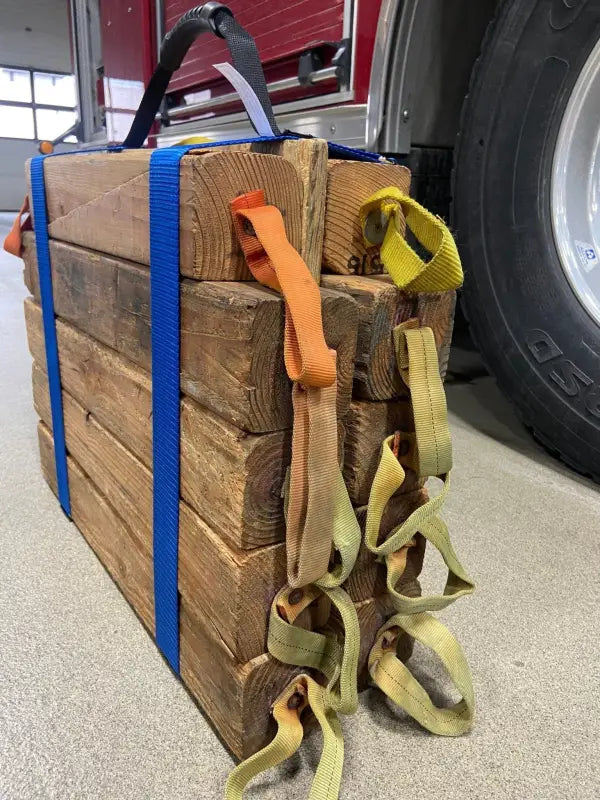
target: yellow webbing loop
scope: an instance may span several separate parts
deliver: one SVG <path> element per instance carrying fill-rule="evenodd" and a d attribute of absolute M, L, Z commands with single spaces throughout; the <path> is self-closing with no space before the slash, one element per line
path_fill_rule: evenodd
<path fill-rule="evenodd" d="M 427 327 L 413 329 L 410 321 L 396 327 L 393 332 L 396 349 L 398 368 L 403 379 L 410 390 L 417 443 L 418 473 L 421 477 L 438 476 L 449 472 L 452 466 L 452 445 L 447 419 L 447 408 L 445 394 L 441 377 L 435 341 L 432 330 Z"/>
<path fill-rule="evenodd" d="M 470 730 L 474 714 L 474 695 L 470 673 L 462 649 L 447 629 L 427 612 L 441 610 L 459 597 L 473 593 L 474 586 L 454 552 L 445 523 L 437 515 L 449 490 L 449 475 L 452 464 L 452 451 L 447 419 L 447 410 L 433 333 L 429 328 L 419 328 L 417 320 L 409 320 L 393 330 L 398 369 L 410 391 L 415 427 L 415 435 L 398 432 L 384 441 L 379 465 L 372 486 L 368 506 L 365 533 L 365 544 L 373 553 L 385 558 L 388 593 L 397 612 L 380 631 L 369 658 L 369 668 L 374 681 L 391 699 L 431 732 L 452 737 Z M 464 699 L 451 708 L 437 708 L 407 667 L 395 655 L 395 643 L 401 630 L 428 646 L 440 657 Z M 442 594 L 417 597 L 402 594 L 396 589 L 405 570 L 408 549 L 415 544 L 415 536 L 419 531 L 441 554 L 448 569 L 448 577 Z M 442 492 L 417 509 L 383 541 L 379 542 L 381 521 L 386 506 L 392 496 L 403 484 L 407 464 L 422 477 L 436 476 L 444 480 Z M 418 285 L 420 291 L 434 291 L 452 287 L 442 281 L 438 283 L 437 267 L 427 274 L 431 264 L 419 267 L 420 283 L 414 279 L 415 260 L 407 246 L 397 249 L 398 259 L 388 270 L 397 283 L 407 282 L 411 290 Z M 418 237 L 425 245 L 435 243 L 435 233 L 426 236 L 422 229 Z M 441 242 L 437 254 L 452 251 Z M 428 215 L 424 222 L 436 225 L 435 219 Z M 403 437 L 405 441 L 404 456 L 400 455 Z M 445 259 L 437 260 L 438 267 Z"/>
<path fill-rule="evenodd" d="M 310 586 L 300 590 L 287 587 L 279 593 L 273 602 L 270 620 L 268 646 L 270 654 L 283 663 L 311 668 L 323 674 L 328 682 L 324 687 L 308 675 L 303 674 L 294 679 L 273 706 L 273 714 L 278 725 L 277 736 L 268 746 L 236 767 L 229 777 L 225 800 L 240 800 L 244 788 L 251 779 L 293 755 L 301 744 L 303 732 L 300 717 L 303 710 L 308 706 L 313 712 L 323 732 L 323 750 L 308 800 L 337 800 L 342 773 L 344 748 L 341 727 L 336 713 L 355 713 L 358 704 L 357 673 L 360 644 L 360 634 L 356 610 L 349 596 L 340 588 L 322 589 L 315 586 Z M 335 632 L 323 633 L 304 629 L 294 624 L 312 603 L 319 600 L 323 595 L 338 611 L 343 627 L 343 641 L 341 645 Z"/>
<path fill-rule="evenodd" d="M 402 524 L 395 528 L 384 542 L 378 544 L 381 523 L 386 506 L 393 494 L 401 487 L 405 477 L 404 469 L 392 451 L 394 435 L 384 440 L 380 462 L 372 486 L 367 512 L 365 531 L 365 543 L 368 549 L 376 555 L 385 557 L 387 569 L 387 587 L 396 609 L 404 614 L 441 610 L 460 597 L 474 592 L 474 585 L 458 559 L 452 546 L 446 525 L 437 515 L 443 504 L 449 489 L 449 474 L 445 476 L 442 492 L 414 511 Z M 442 594 L 417 597 L 411 597 L 398 593 L 395 587 L 405 571 L 396 557 L 397 553 L 410 544 L 418 531 L 436 547 L 448 568 L 448 578 Z"/>
<path fill-rule="evenodd" d="M 296 752 L 303 740 L 303 728 L 300 717 L 305 708 L 310 707 L 320 726 L 323 736 L 323 748 L 308 800 L 334 800 L 338 798 L 343 766 L 344 747 L 341 726 L 334 710 L 325 706 L 326 690 L 308 675 L 299 675 L 290 684 L 274 704 L 272 712 L 278 726 L 277 734 L 269 745 L 240 764 L 231 773 L 227 782 L 225 800 L 241 800 L 244 789 L 251 780 L 264 771 L 281 763 Z"/>
<path fill-rule="evenodd" d="M 469 668 L 460 644 L 438 620 L 426 613 L 405 615 L 396 614 L 380 629 L 369 657 L 369 668 L 371 676 L 378 687 L 394 702 L 408 713 L 426 729 L 435 734 L 449 736 L 461 735 L 471 730 L 474 714 L 474 693 Z M 395 645 L 401 629 L 429 648 L 439 657 L 456 687 L 462 695 L 462 699 L 452 707 L 444 708 L 436 707 L 426 691 L 409 670 L 395 655 Z"/>
<path fill-rule="evenodd" d="M 324 674 L 328 681 L 327 690 L 327 705 L 340 713 L 350 714 L 356 711 L 358 701 L 357 686 L 357 672 L 360 647 L 360 632 L 356 609 L 347 593 L 339 587 L 317 589 L 328 598 L 338 611 L 343 627 L 343 645 L 341 645 L 335 632 L 328 634 L 306 630 L 293 624 L 298 616 L 315 597 L 315 587 L 307 587 L 307 591 L 283 589 L 276 597 L 272 604 L 268 638 L 268 649 L 272 656 L 286 664 L 310 667 Z M 290 611 L 289 599 L 296 591 L 304 593 L 295 605 L 295 610 Z"/>
<path fill-rule="evenodd" d="M 366 245 L 371 246 L 378 244 L 367 239 L 367 218 L 374 213 L 384 216 L 387 220 L 385 236 L 380 248 L 380 259 L 398 287 L 412 293 L 425 292 L 439 292 L 457 288 L 463 283 L 463 272 L 455 242 L 449 230 L 440 218 L 433 215 L 414 200 L 400 191 L 397 187 L 390 186 L 375 193 L 362 204 L 360 211 L 361 225 Z M 433 256 L 426 262 L 413 250 L 404 238 L 403 218 L 418 241 Z"/>

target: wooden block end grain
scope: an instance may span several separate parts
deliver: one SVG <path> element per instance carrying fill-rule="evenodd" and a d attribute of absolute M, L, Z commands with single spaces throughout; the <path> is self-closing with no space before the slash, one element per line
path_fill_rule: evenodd
<path fill-rule="evenodd" d="M 408 194 L 410 187 L 410 171 L 404 166 L 382 163 L 371 163 L 331 160 L 328 167 L 327 200 L 323 249 L 323 270 L 341 274 L 370 274 L 382 271 L 378 248 L 365 248 L 360 222 L 359 213 L 361 204 L 375 192 L 388 186 L 397 186 L 404 194 Z"/>

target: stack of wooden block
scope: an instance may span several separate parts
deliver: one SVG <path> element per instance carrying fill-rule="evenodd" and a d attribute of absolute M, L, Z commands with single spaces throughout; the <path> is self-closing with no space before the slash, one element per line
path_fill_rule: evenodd
<path fill-rule="evenodd" d="M 267 620 L 272 597 L 286 582 L 282 488 L 290 457 L 292 413 L 290 387 L 283 364 L 284 305 L 280 295 L 252 281 L 233 230 L 229 202 L 241 193 L 260 188 L 283 213 L 290 241 L 303 255 L 317 280 L 322 267 L 346 272 L 365 262 L 355 203 L 380 186 L 399 182 L 400 167 L 328 163 L 326 143 L 316 140 L 256 144 L 190 153 L 181 162 L 180 242 L 181 298 L 181 483 L 179 563 L 181 677 L 228 745 L 238 757 L 247 757 L 271 737 L 270 704 L 298 670 L 279 663 L 266 653 Z M 151 348 L 150 343 L 148 189 L 149 150 L 50 158 L 45 163 L 48 221 L 73 520 L 148 629 L 153 633 Z M 433 326 L 443 350 L 451 327 L 453 295 L 427 300 L 402 296 L 384 276 L 323 275 L 321 295 L 327 345 L 337 350 L 340 445 L 347 486 L 361 518 L 384 434 L 411 424 L 404 390 L 393 369 L 391 324 L 414 315 Z M 53 445 L 34 235 L 25 235 L 25 279 L 32 296 L 25 302 L 43 474 L 55 488 Z M 362 553 L 347 587 L 357 607 L 362 632 L 361 671 L 377 630 L 388 611 L 382 574 L 369 554 Z M 415 476 L 389 506 L 390 528 L 426 499 Z M 338 191 L 345 180 L 353 199 Z"/>

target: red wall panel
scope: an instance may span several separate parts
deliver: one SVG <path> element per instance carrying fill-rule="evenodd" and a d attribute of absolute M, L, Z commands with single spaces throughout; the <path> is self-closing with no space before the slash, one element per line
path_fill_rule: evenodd
<path fill-rule="evenodd" d="M 291 3 L 284 0 L 230 0 L 226 4 L 230 7 L 237 19 L 255 38 L 263 65 L 285 58 L 326 41 L 337 41 L 342 39 L 344 0 L 297 0 Z M 169 91 L 181 90 L 217 79 L 219 75 L 212 64 L 231 60 L 225 43 L 216 37 L 204 33 L 192 46 L 180 69 L 172 78 Z M 168 31 L 191 6 L 191 0 L 165 0 L 165 22 Z"/>

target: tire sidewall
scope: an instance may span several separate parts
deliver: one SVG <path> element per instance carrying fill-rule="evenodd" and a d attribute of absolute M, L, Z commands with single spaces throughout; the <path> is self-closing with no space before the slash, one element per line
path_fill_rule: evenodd
<path fill-rule="evenodd" d="M 557 450 L 568 462 L 585 471 L 600 470 L 600 329 L 577 300 L 563 271 L 554 242 L 551 220 L 551 178 L 554 153 L 563 114 L 583 65 L 600 36 L 600 0 L 589 0 L 570 8 L 561 0 L 511 0 L 505 3 L 478 66 L 466 104 L 457 157 L 454 206 L 455 226 L 465 265 L 465 301 L 474 336 L 501 387 L 516 404 L 524 420 L 544 442 Z"/>

